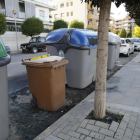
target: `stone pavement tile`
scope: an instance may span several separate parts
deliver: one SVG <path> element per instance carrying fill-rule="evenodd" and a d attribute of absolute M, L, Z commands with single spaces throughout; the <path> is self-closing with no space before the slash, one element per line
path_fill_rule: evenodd
<path fill-rule="evenodd" d="M 131 139 L 133 134 L 133 130 L 129 128 L 127 128 L 125 132 L 124 136 Z"/>
<path fill-rule="evenodd" d="M 140 121 L 138 122 L 137 120 L 136 125 L 136 127 L 140 129 Z"/>
<path fill-rule="evenodd" d="M 120 129 L 125 130 L 127 126 L 128 123 L 127 123 L 123 121 L 122 120 L 119 126 Z"/>
<path fill-rule="evenodd" d="M 71 137 L 68 135 L 62 134 L 64 133 L 60 133 L 56 136 L 64 140 L 70 140 Z"/>
<path fill-rule="evenodd" d="M 140 140 L 140 137 L 134 136 L 133 135 L 132 140 Z"/>
<path fill-rule="evenodd" d="M 131 140 L 131 139 L 127 137 L 123 137 L 123 139 L 121 140 Z"/>
<path fill-rule="evenodd" d="M 135 128 L 134 130 L 134 134 L 132 135 L 139 137 L 140 137 L 140 129 L 139 128 Z"/>
<path fill-rule="evenodd" d="M 66 128 L 65 126 L 61 132 L 64 134 L 68 134 L 66 133 L 73 127 L 71 126 L 66 126 Z"/>
<path fill-rule="evenodd" d="M 61 139 L 60 139 L 54 136 L 50 135 L 45 139 L 43 140 L 63 140 Z"/>
<path fill-rule="evenodd" d="M 104 140 L 105 136 L 106 135 L 101 134 L 91 131 L 90 135 L 89 136 L 95 139 L 95 138 L 100 140 Z"/>
<path fill-rule="evenodd" d="M 83 115 L 85 116 L 81 116 L 79 119 L 79 122 L 81 122 L 88 116 Z"/>
<path fill-rule="evenodd" d="M 67 135 L 77 138 L 79 138 L 81 134 L 73 131 L 69 131 L 67 134 Z"/>
<path fill-rule="evenodd" d="M 111 130 L 115 132 L 116 132 L 117 129 L 119 125 L 119 123 L 113 121 L 110 126 L 109 129 L 110 130 Z"/>
<path fill-rule="evenodd" d="M 91 137 L 87 136 L 84 140 L 93 140 Z"/>
<path fill-rule="evenodd" d="M 94 120 L 89 120 L 88 124 L 94 125 L 96 121 Z"/>
<path fill-rule="evenodd" d="M 81 123 L 76 123 L 75 126 L 74 124 L 70 130 L 75 131 L 76 131 L 80 124 Z"/>
<path fill-rule="evenodd" d="M 120 140 L 122 139 L 124 134 L 124 130 L 120 129 L 117 129 L 117 133 L 116 131 L 114 138 L 116 138 Z"/>
<path fill-rule="evenodd" d="M 89 120 L 85 119 L 84 119 L 82 123 L 81 123 L 79 127 L 85 128 L 85 127 L 87 124 Z"/>
<path fill-rule="evenodd" d="M 103 134 L 107 136 L 113 137 L 114 136 L 114 132 L 110 130 L 102 128 L 99 130 L 99 133 Z"/>
<path fill-rule="evenodd" d="M 119 140 L 111 137 L 106 136 L 104 140 Z"/>
<path fill-rule="evenodd" d="M 96 121 L 95 125 L 101 127 L 108 129 L 109 125 L 109 124 L 98 121 Z"/>
<path fill-rule="evenodd" d="M 84 139 L 88 136 L 82 134 L 80 137 L 80 140 L 86 140 Z"/>
<path fill-rule="evenodd" d="M 68 125 L 69 125 L 73 126 L 77 121 L 79 119 L 72 119 L 74 120 L 70 121 Z"/>
<path fill-rule="evenodd" d="M 82 128 L 79 128 L 75 131 L 77 132 L 85 135 L 89 135 L 90 131 Z"/>
<path fill-rule="evenodd" d="M 121 120 L 125 122 L 129 122 L 130 118 L 130 116 L 128 115 L 124 115 L 123 119 Z"/>
<path fill-rule="evenodd" d="M 136 122 L 137 121 L 137 117 L 133 116 L 131 116 L 130 119 L 130 121 Z"/>
<path fill-rule="evenodd" d="M 135 122 L 129 121 L 129 122 L 127 127 L 131 129 L 134 129 L 135 127 Z"/>
<path fill-rule="evenodd" d="M 91 130 L 97 132 L 99 131 L 100 127 L 88 124 L 87 123 L 86 129 Z"/>
<path fill-rule="evenodd" d="M 80 140 L 78 139 L 73 137 L 72 136 L 70 140 Z"/>

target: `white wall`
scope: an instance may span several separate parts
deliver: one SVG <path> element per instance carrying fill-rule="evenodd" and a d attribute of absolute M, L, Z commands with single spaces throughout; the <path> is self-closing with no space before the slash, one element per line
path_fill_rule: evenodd
<path fill-rule="evenodd" d="M 13 51 L 17 51 L 16 38 L 16 32 L 8 31 L 3 35 L 1 35 L 1 37 L 5 45 L 5 46 L 9 46 L 12 52 Z M 20 51 L 20 44 L 24 43 L 28 43 L 31 37 L 28 36 L 28 37 L 24 35 L 20 32 L 17 32 L 18 40 L 18 47 Z M 48 33 L 42 33 L 39 35 L 45 37 Z"/>

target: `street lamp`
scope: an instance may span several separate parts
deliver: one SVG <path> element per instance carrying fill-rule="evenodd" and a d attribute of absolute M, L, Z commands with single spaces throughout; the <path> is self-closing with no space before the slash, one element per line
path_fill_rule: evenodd
<path fill-rule="evenodd" d="M 15 19 L 15 24 L 16 34 L 16 38 L 17 48 L 17 52 L 18 50 L 18 43 L 17 32 L 16 19 L 16 15 L 17 11 L 15 10 L 11 11 L 13 12 Z"/>

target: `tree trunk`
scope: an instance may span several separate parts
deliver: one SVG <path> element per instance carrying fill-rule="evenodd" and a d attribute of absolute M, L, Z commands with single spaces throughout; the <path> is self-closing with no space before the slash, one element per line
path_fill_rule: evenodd
<path fill-rule="evenodd" d="M 98 31 L 97 52 L 97 60 L 96 77 L 95 93 L 94 110 L 94 117 L 97 118 L 101 119 L 105 117 L 105 111 L 106 93 L 106 85 L 107 67 L 108 49 L 108 35 L 110 16 L 111 0 L 102 0 L 101 6 L 100 8 L 99 25 Z"/>

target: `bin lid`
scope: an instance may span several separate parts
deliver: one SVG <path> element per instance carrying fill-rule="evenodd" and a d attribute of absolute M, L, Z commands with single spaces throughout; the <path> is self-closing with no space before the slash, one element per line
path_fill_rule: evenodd
<path fill-rule="evenodd" d="M 97 32 L 95 32 L 91 30 L 77 29 L 75 29 L 72 33 L 70 39 L 71 43 L 81 45 L 92 47 L 97 47 Z"/>
<path fill-rule="evenodd" d="M 121 40 L 119 36 L 111 32 L 109 34 L 109 41 L 108 39 L 109 45 L 114 45 L 120 43 L 121 45 Z"/>
<path fill-rule="evenodd" d="M 60 66 L 65 65 L 69 62 L 63 58 L 65 57 L 54 56 L 50 56 L 50 57 L 43 58 L 31 61 L 29 61 L 21 60 L 23 61 L 22 65 L 30 66 L 35 67 L 51 67 L 49 68 L 53 67 L 51 68 L 56 68 Z"/>
<path fill-rule="evenodd" d="M 5 46 L 1 38 L 0 39 L 0 57 L 3 57 L 7 55 L 7 50 L 6 52 Z"/>

